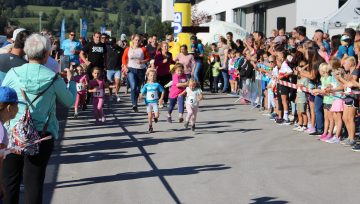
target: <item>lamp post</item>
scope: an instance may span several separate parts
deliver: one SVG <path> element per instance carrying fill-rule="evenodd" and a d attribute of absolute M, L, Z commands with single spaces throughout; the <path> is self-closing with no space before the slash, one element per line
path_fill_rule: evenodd
<path fill-rule="evenodd" d="M 42 30 L 42 17 L 43 13 L 41 10 L 39 13 L 39 30 L 40 34 Z"/>

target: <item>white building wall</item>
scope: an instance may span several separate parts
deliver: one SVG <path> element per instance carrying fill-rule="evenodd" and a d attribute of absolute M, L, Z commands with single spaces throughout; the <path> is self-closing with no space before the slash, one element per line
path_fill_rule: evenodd
<path fill-rule="evenodd" d="M 296 6 L 295 2 L 287 4 L 273 7 L 268 7 L 267 11 L 266 36 L 271 36 L 271 30 L 277 28 L 277 18 L 280 17 L 285 17 L 286 19 L 286 31 L 289 32 L 295 27 L 296 27 Z"/>

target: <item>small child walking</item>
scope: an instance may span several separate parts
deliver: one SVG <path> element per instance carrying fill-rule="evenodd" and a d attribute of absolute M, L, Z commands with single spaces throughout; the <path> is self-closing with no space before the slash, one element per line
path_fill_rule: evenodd
<path fill-rule="evenodd" d="M 176 103 L 178 103 L 179 119 L 179 123 L 182 123 L 184 119 L 183 120 L 184 106 L 184 96 L 180 95 L 185 89 L 188 85 L 186 74 L 184 74 L 184 68 L 183 64 L 179 63 L 176 63 L 174 67 L 174 72 L 172 76 L 172 83 L 169 94 L 169 100 L 170 102 L 168 110 L 167 122 L 172 123 L 172 120 L 171 115 Z"/>
<path fill-rule="evenodd" d="M 75 103 L 74 108 L 75 109 L 74 118 L 78 118 L 78 109 L 80 105 L 84 111 L 86 108 L 86 100 L 88 83 L 89 81 L 88 76 L 86 73 L 87 65 L 83 64 L 81 64 L 76 68 L 77 72 L 77 76 L 74 77 L 74 81 L 76 82 L 77 92 L 77 94 Z"/>
<path fill-rule="evenodd" d="M 141 94 L 139 95 L 139 99 L 141 99 L 144 95 L 145 97 L 145 103 L 147 107 L 147 111 L 148 117 L 149 127 L 148 132 L 151 133 L 153 132 L 152 120 L 154 119 L 155 124 L 156 123 L 158 122 L 159 114 L 159 106 L 163 104 L 164 93 L 164 89 L 160 84 L 156 82 L 156 71 L 154 70 L 149 70 L 147 73 L 147 82 L 143 87 L 141 90 Z M 158 95 L 160 91 L 161 95 L 160 100 L 158 96 Z"/>
<path fill-rule="evenodd" d="M 105 122 L 105 116 L 103 112 L 103 108 L 105 91 L 105 81 L 101 78 L 102 72 L 100 68 L 98 67 L 94 67 L 92 73 L 92 75 L 94 79 L 89 82 L 89 92 L 94 94 L 93 95 L 93 103 L 94 113 L 96 121 L 96 124 L 99 125 L 99 120 L 101 120 L 101 122 Z"/>
<path fill-rule="evenodd" d="M 191 130 L 195 132 L 195 124 L 197 116 L 199 104 L 199 101 L 203 100 L 202 90 L 197 86 L 197 83 L 195 79 L 191 78 L 189 81 L 189 86 L 179 95 L 183 95 L 182 96 L 186 94 L 186 107 L 187 113 L 186 120 L 184 126 L 186 128 L 188 128 L 190 122 L 191 126 Z"/>

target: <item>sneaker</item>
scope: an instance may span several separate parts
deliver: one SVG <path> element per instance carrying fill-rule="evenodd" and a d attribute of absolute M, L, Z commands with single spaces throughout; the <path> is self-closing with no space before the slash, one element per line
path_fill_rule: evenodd
<path fill-rule="evenodd" d="M 303 126 L 301 132 L 307 131 L 307 127 Z"/>
<path fill-rule="evenodd" d="M 344 140 L 342 144 L 347 147 L 348 146 L 353 146 L 357 143 L 353 140 L 348 139 Z"/>
<path fill-rule="evenodd" d="M 359 152 L 360 152 L 360 144 L 357 144 L 353 146 L 352 151 Z"/>
<path fill-rule="evenodd" d="M 171 116 L 168 116 L 167 118 L 167 122 L 169 123 L 173 123 L 172 122 Z"/>
<path fill-rule="evenodd" d="M 132 109 L 136 114 L 138 111 L 138 107 L 137 106 L 133 106 Z"/>
<path fill-rule="evenodd" d="M 185 120 L 183 118 L 179 118 L 179 123 L 181 123 Z"/>
<path fill-rule="evenodd" d="M 283 118 L 282 123 L 278 124 L 281 125 L 289 125 L 292 123 L 288 120 L 290 119 L 284 120 Z"/>
<path fill-rule="evenodd" d="M 311 136 L 319 136 L 323 134 L 323 132 L 316 131 L 308 134 Z"/>
<path fill-rule="evenodd" d="M 120 96 L 117 96 L 116 99 L 117 102 L 120 102 L 121 100 Z"/>
<path fill-rule="evenodd" d="M 328 143 L 333 144 L 339 144 L 340 142 L 340 138 L 336 136 L 333 136 L 333 137 L 325 141 Z"/>
<path fill-rule="evenodd" d="M 194 131 L 195 131 L 195 125 L 192 125 L 191 130 Z"/>
<path fill-rule="evenodd" d="M 184 129 L 185 127 L 187 129 L 189 125 L 189 122 L 187 121 L 185 121 L 184 125 Z"/>
<path fill-rule="evenodd" d="M 298 129 L 302 127 L 297 126 L 291 130 L 296 131 L 300 130 Z"/>
<path fill-rule="evenodd" d="M 329 134 L 327 134 L 325 138 L 322 140 L 321 141 L 327 142 L 326 141 L 331 139 L 333 136 L 330 132 Z"/>
<path fill-rule="evenodd" d="M 275 122 L 278 124 L 282 124 L 283 123 L 283 119 L 279 118 L 275 118 Z"/>
<path fill-rule="evenodd" d="M 148 133 L 153 133 L 153 127 L 151 126 L 149 126 Z"/>
<path fill-rule="evenodd" d="M 324 138 L 327 138 L 327 135 L 324 133 L 322 134 L 321 135 L 318 139 L 318 140 L 325 141 L 326 139 Z"/>
<path fill-rule="evenodd" d="M 316 132 L 316 129 L 314 128 L 308 128 L 306 132 L 310 134 Z"/>
<path fill-rule="evenodd" d="M 74 113 L 74 118 L 77 119 L 78 117 L 78 113 Z"/>
<path fill-rule="evenodd" d="M 101 119 L 101 121 L 103 124 L 106 120 L 105 116 L 104 115 Z"/>

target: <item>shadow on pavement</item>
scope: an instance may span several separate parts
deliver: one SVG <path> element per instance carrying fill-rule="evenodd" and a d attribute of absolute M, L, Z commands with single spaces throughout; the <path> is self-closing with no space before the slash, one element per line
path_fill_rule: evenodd
<path fill-rule="evenodd" d="M 223 164 L 217 164 L 215 165 L 194 166 L 186 167 L 182 167 L 170 169 L 154 169 L 149 171 L 131 172 L 121 173 L 113 175 L 87 178 L 76 180 L 57 182 L 56 188 L 61 188 L 81 186 L 102 183 L 113 182 L 138 179 L 156 177 L 175 176 L 190 175 L 197 174 L 204 171 L 217 171 L 230 169 L 232 167 L 228 167 Z"/>
<path fill-rule="evenodd" d="M 285 204 L 289 203 L 288 201 L 276 200 L 279 198 L 271 197 L 258 197 L 260 198 L 256 198 L 252 199 L 252 203 L 250 204 Z"/>

